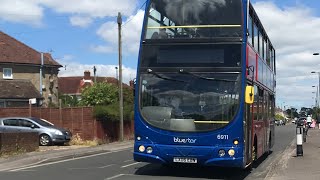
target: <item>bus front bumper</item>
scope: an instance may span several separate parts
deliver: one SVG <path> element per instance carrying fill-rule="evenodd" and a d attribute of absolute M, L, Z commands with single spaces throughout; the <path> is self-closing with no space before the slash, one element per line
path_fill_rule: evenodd
<path fill-rule="evenodd" d="M 235 167 L 244 168 L 244 159 L 240 150 L 241 149 L 240 147 L 234 148 L 235 152 L 237 152 L 237 156 L 231 156 L 227 155 L 227 154 L 223 157 L 218 156 L 216 153 L 212 153 L 208 154 L 209 150 L 211 152 L 216 152 L 212 148 L 208 147 L 202 147 L 198 154 L 184 156 L 181 154 L 176 153 L 170 150 L 177 149 L 179 148 L 171 146 L 161 147 L 158 146 L 153 153 L 149 154 L 144 152 L 140 152 L 135 150 L 133 156 L 135 161 L 142 162 L 156 163 L 163 164 L 175 164 L 174 159 L 175 157 L 188 158 L 193 158 L 197 159 L 197 163 L 193 163 L 194 165 L 205 166 L 212 166 L 231 167 Z M 217 148 L 221 150 L 221 147 Z"/>

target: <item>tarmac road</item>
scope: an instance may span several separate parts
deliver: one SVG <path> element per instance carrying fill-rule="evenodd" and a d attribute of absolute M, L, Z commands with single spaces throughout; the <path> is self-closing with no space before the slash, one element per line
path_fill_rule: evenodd
<path fill-rule="evenodd" d="M 111 179 L 120 180 L 151 179 L 162 180 L 189 179 L 265 179 L 269 173 L 273 170 L 274 165 L 278 163 L 286 149 L 291 143 L 295 137 L 295 125 L 289 125 L 276 127 L 276 142 L 272 154 L 261 159 L 251 173 L 237 169 L 229 168 L 205 168 L 185 167 L 175 168 L 163 167 L 160 165 L 134 162 L 132 158 L 132 148 L 113 150 L 87 156 L 73 158 L 56 161 L 45 161 L 33 165 L 29 165 L 25 167 L 8 170 L 0 173 L 1 180 L 55 180 L 59 179 L 70 180 L 106 180 Z"/>

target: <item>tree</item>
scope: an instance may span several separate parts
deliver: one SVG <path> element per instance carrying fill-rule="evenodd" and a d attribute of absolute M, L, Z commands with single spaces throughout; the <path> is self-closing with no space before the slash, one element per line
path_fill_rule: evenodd
<path fill-rule="evenodd" d="M 75 107 L 79 105 L 79 101 L 76 95 L 59 95 L 59 99 L 61 99 L 62 103 L 62 107 Z"/>
<path fill-rule="evenodd" d="M 111 84 L 103 83 L 97 83 L 92 86 L 88 87 L 86 87 L 82 92 L 82 97 L 80 103 L 81 105 L 88 106 L 105 105 L 109 105 L 117 101 L 118 99 L 118 91 L 116 86 Z"/>
<path fill-rule="evenodd" d="M 282 115 L 278 114 L 276 114 L 275 117 L 275 119 L 280 120 L 285 120 L 285 119 Z"/>
<path fill-rule="evenodd" d="M 298 113 L 296 108 L 290 108 L 292 109 L 287 109 L 286 112 L 290 118 L 298 117 Z"/>
<path fill-rule="evenodd" d="M 94 106 L 94 113 L 95 117 L 101 120 L 107 120 L 116 121 L 120 119 L 119 110 L 119 100 L 118 87 L 112 84 L 102 83 L 97 83 L 90 87 L 85 88 L 82 93 L 82 98 L 80 103 L 85 106 Z M 124 100 L 123 105 L 124 115 L 124 120 L 132 120 L 133 116 L 133 109 L 134 99 L 132 89 L 128 88 L 123 88 L 123 98 Z"/>

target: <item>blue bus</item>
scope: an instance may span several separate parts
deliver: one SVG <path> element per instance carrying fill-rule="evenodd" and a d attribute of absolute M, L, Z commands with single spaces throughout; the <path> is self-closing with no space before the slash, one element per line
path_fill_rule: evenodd
<path fill-rule="evenodd" d="M 274 144 L 274 127 L 275 85 L 275 50 L 251 3 L 247 0 L 147 0 L 140 47 L 135 90 L 135 113 L 134 117 L 135 127 L 134 160 L 140 162 L 160 163 L 165 165 L 184 163 L 205 166 L 215 166 L 244 168 L 251 167 L 252 163 L 264 154 L 268 153 Z"/>

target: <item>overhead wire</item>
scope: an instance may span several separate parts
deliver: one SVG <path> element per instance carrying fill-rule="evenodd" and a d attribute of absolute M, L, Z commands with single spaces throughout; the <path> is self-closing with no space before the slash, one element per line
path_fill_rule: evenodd
<path fill-rule="evenodd" d="M 131 18 L 127 20 L 128 21 L 123 24 L 122 23 L 122 27 L 124 27 L 126 25 L 135 18 L 135 16 L 131 16 Z M 147 1 L 148 0 L 145 0 L 144 3 L 143 2 L 141 6 L 137 6 L 140 7 L 136 10 L 138 13 L 139 10 L 143 10 L 143 8 L 145 5 Z"/>

